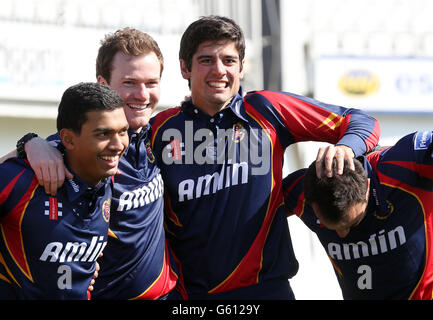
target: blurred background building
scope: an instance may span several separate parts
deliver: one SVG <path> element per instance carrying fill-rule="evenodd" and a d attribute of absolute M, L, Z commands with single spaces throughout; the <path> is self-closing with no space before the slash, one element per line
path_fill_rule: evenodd
<path fill-rule="evenodd" d="M 229 16 L 237 21 L 244 30 L 247 40 L 246 75 L 243 84 L 245 90 L 267 89 L 287 91 L 316 98 L 324 102 L 363 109 L 379 120 L 382 128 L 381 145 L 391 144 L 403 135 L 418 130 L 432 129 L 433 117 L 433 1 L 427 0 L 217 0 L 2 0 L 0 6 L 0 155 L 14 149 L 17 140 L 26 132 L 36 132 L 42 136 L 47 136 L 55 131 L 55 121 L 58 103 L 63 92 L 69 86 L 82 81 L 95 81 L 95 60 L 100 41 L 107 34 L 127 25 L 149 33 L 158 41 L 165 58 L 165 67 L 161 85 L 162 95 L 159 110 L 178 105 L 189 92 L 186 81 L 179 75 L 178 48 L 181 34 L 191 22 L 203 15 L 216 14 Z M 300 264 L 299 274 L 291 281 L 298 299 L 342 299 L 329 259 L 315 237 L 293 216 L 289 221 L 296 253 Z M 314 160 L 319 143 L 301 143 L 288 149 L 285 156 L 285 173 L 305 166 Z"/>

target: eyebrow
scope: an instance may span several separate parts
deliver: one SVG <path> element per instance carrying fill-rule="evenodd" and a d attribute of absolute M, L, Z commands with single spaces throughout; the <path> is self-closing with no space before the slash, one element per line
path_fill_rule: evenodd
<path fill-rule="evenodd" d="M 198 61 L 199 59 L 208 58 L 212 58 L 215 56 L 210 54 L 208 55 L 209 54 L 204 54 L 197 57 Z M 223 56 L 224 58 L 239 59 L 239 56 L 235 55 L 227 55 Z"/>
<path fill-rule="evenodd" d="M 139 78 L 132 76 L 124 76 L 122 79 L 122 80 L 137 81 Z M 146 82 L 153 81 L 160 81 L 161 79 L 161 77 L 156 77 L 148 79 L 147 80 Z"/>
<path fill-rule="evenodd" d="M 118 131 L 112 128 L 111 128 L 98 127 L 91 131 L 95 133 L 102 132 L 113 132 Z M 120 131 L 128 130 L 129 126 L 130 125 L 125 125 L 124 127 L 119 130 Z"/>

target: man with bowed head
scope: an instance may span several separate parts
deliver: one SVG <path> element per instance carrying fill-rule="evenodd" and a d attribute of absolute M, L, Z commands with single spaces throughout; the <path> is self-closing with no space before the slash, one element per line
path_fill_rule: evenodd
<path fill-rule="evenodd" d="M 301 169 L 289 175 L 284 179 L 285 201 L 288 215 L 296 214 L 319 238 L 331 261 L 341 288 L 344 299 L 415 300 L 433 300 L 433 252 L 431 246 L 433 239 L 433 131 L 421 131 L 406 135 L 393 146 L 382 148 L 365 156 L 358 157 L 355 161 L 355 170 L 345 170 L 342 175 L 318 178 L 314 162 L 308 169 Z"/>

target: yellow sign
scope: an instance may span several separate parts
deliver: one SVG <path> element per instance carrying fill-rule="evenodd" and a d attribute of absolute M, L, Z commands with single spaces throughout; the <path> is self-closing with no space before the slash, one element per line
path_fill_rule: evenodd
<path fill-rule="evenodd" d="M 341 77 L 339 81 L 338 86 L 342 92 L 348 95 L 355 96 L 365 96 L 371 94 L 375 92 L 379 89 L 380 84 L 378 78 L 373 74 L 367 71 L 359 70 L 354 70 L 349 72 L 348 72 Z"/>

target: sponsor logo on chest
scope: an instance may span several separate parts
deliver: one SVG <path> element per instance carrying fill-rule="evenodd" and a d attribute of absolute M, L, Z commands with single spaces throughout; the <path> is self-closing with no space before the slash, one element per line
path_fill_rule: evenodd
<path fill-rule="evenodd" d="M 365 241 L 359 241 L 355 243 L 339 243 L 329 242 L 326 249 L 330 257 L 335 260 L 349 260 L 363 258 L 385 253 L 393 250 L 406 243 L 406 235 L 403 226 L 399 226 L 387 232 L 383 230 L 373 234 Z"/>
<path fill-rule="evenodd" d="M 159 173 L 154 179 L 140 187 L 131 191 L 126 191 L 121 194 L 119 198 L 119 203 L 117 209 L 119 212 L 138 208 L 144 206 L 153 202 L 162 197 L 164 188 L 162 178 Z"/>
<path fill-rule="evenodd" d="M 63 263 L 64 262 L 75 262 L 79 261 L 84 262 L 94 262 L 98 257 L 105 247 L 107 243 L 102 236 L 93 236 L 90 243 L 84 241 L 82 242 L 51 242 L 47 244 L 44 250 L 39 259 L 40 261 L 55 262 Z"/>

